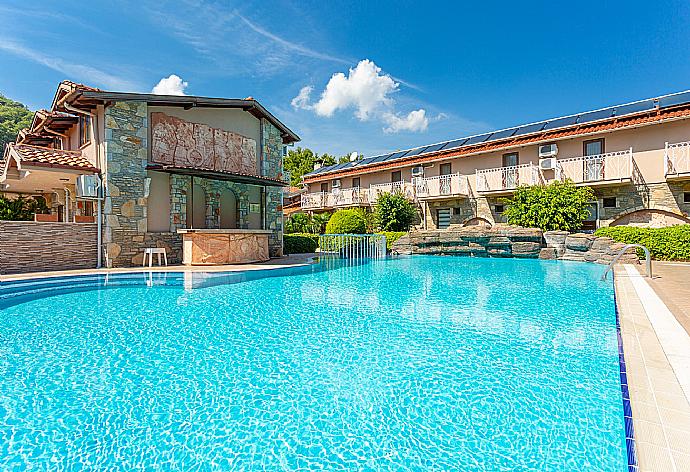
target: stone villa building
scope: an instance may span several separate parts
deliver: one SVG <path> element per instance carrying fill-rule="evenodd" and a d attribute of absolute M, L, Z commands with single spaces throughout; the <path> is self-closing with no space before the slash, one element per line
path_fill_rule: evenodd
<path fill-rule="evenodd" d="M 145 247 L 165 247 L 172 262 L 181 262 L 182 237 L 177 230 L 188 228 L 255 230 L 266 234 L 271 257 L 282 255 L 282 189 L 286 184 L 282 164 L 284 146 L 300 139 L 253 98 L 233 99 L 109 92 L 64 80 L 58 86 L 51 109 L 36 112 L 31 127 L 19 133 L 15 143 L 8 145 L 0 162 L 0 192 L 9 195 L 31 195 L 44 197 L 50 209 L 50 215 L 37 215 L 37 220 L 70 223 L 72 232 L 98 235 L 89 225 L 100 228 L 99 245 L 109 264 L 116 267 L 141 264 Z M 44 226 L 30 231 L 46 231 Z"/>
<path fill-rule="evenodd" d="M 511 195 L 518 186 L 570 179 L 577 185 L 592 187 L 597 199 L 591 202 L 591 216 L 583 228 L 592 230 L 600 226 L 624 224 L 662 226 L 689 222 L 690 202 L 690 92 L 683 92 L 453 140 L 316 169 L 303 177 L 309 191 L 301 197 L 302 210 L 315 212 L 355 206 L 371 207 L 381 193 L 393 191 L 402 193 L 418 204 L 424 229 L 442 229 L 452 225 L 492 225 L 503 221 L 503 198 Z"/>

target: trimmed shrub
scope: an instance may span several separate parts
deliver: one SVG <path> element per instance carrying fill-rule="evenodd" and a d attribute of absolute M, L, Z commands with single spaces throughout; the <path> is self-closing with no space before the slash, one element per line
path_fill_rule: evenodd
<path fill-rule="evenodd" d="M 390 231 L 386 232 L 378 232 L 375 234 L 381 234 L 385 235 L 386 239 L 386 242 L 387 250 L 390 251 L 392 247 L 393 243 L 403 236 L 408 233 L 402 231 Z"/>
<path fill-rule="evenodd" d="M 290 254 L 311 253 L 315 252 L 318 246 L 318 235 L 310 234 L 299 234 L 296 233 L 292 234 L 285 234 L 283 237 L 283 250 L 284 254 Z"/>
<path fill-rule="evenodd" d="M 417 211 L 414 205 L 402 195 L 398 193 L 385 193 L 380 196 L 376 203 L 374 212 L 376 225 L 380 231 L 393 231 L 398 232 L 403 231 L 408 231 L 417 216 Z"/>
<path fill-rule="evenodd" d="M 366 230 L 366 221 L 359 211 L 355 210 L 339 210 L 334 213 L 329 220 L 326 226 L 326 234 L 363 234 Z"/>
<path fill-rule="evenodd" d="M 509 224 L 525 227 L 536 227 L 546 231 L 554 230 L 573 231 L 580 229 L 584 221 L 590 214 L 589 204 L 595 198 L 591 188 L 575 186 L 572 181 L 568 180 L 564 182 L 555 181 L 547 185 L 524 186 L 517 188 L 512 198 L 507 198 L 500 200 L 507 205 L 504 212 L 504 216 Z"/>
<path fill-rule="evenodd" d="M 690 260 L 690 224 L 686 224 L 660 228 L 642 228 L 630 226 L 616 226 L 599 228 L 594 235 L 610 237 L 616 241 L 628 244 L 640 244 L 647 247 L 654 259 L 674 261 L 674 260 L 685 261 Z M 644 253 L 640 248 L 638 252 L 639 257 L 644 257 Z"/>

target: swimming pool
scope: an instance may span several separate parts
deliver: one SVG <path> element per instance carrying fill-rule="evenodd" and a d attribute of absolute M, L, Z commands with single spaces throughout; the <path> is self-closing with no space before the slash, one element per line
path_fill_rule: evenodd
<path fill-rule="evenodd" d="M 598 281 L 604 267 L 589 264 L 530 260 L 410 256 L 355 265 L 285 269 L 269 274 L 129 274 L 0 284 L 0 469 L 17 467 L 107 469 L 159 468 L 185 470 L 354 470 L 628 470 L 612 283 Z"/>

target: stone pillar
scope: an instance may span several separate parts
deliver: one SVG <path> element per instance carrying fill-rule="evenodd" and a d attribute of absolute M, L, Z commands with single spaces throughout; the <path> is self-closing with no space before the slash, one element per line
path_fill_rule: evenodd
<path fill-rule="evenodd" d="M 283 163 L 282 154 L 283 144 L 280 131 L 267 120 L 261 119 L 262 133 L 262 159 L 260 165 L 260 170 L 262 176 L 274 179 L 283 179 Z M 266 193 L 266 203 L 265 214 L 266 228 L 273 231 L 269 238 L 269 250 L 271 257 L 282 256 L 283 232 L 282 188 L 272 187 L 268 187 Z"/>

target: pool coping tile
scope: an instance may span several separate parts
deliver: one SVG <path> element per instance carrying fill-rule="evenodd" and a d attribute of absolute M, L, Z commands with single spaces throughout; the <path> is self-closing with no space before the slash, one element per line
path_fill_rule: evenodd
<path fill-rule="evenodd" d="M 687 394 L 688 390 L 683 388 L 686 378 L 677 375 L 679 365 L 690 352 L 685 351 L 685 341 L 677 331 L 681 325 L 676 326 L 668 317 L 668 310 L 633 266 L 616 266 L 614 278 L 617 328 L 618 332 L 621 387 L 625 415 L 626 443 L 628 448 L 629 470 L 646 471 L 680 472 L 690 455 L 690 442 L 679 441 L 678 437 L 684 438 L 690 432 L 690 405 Z"/>

